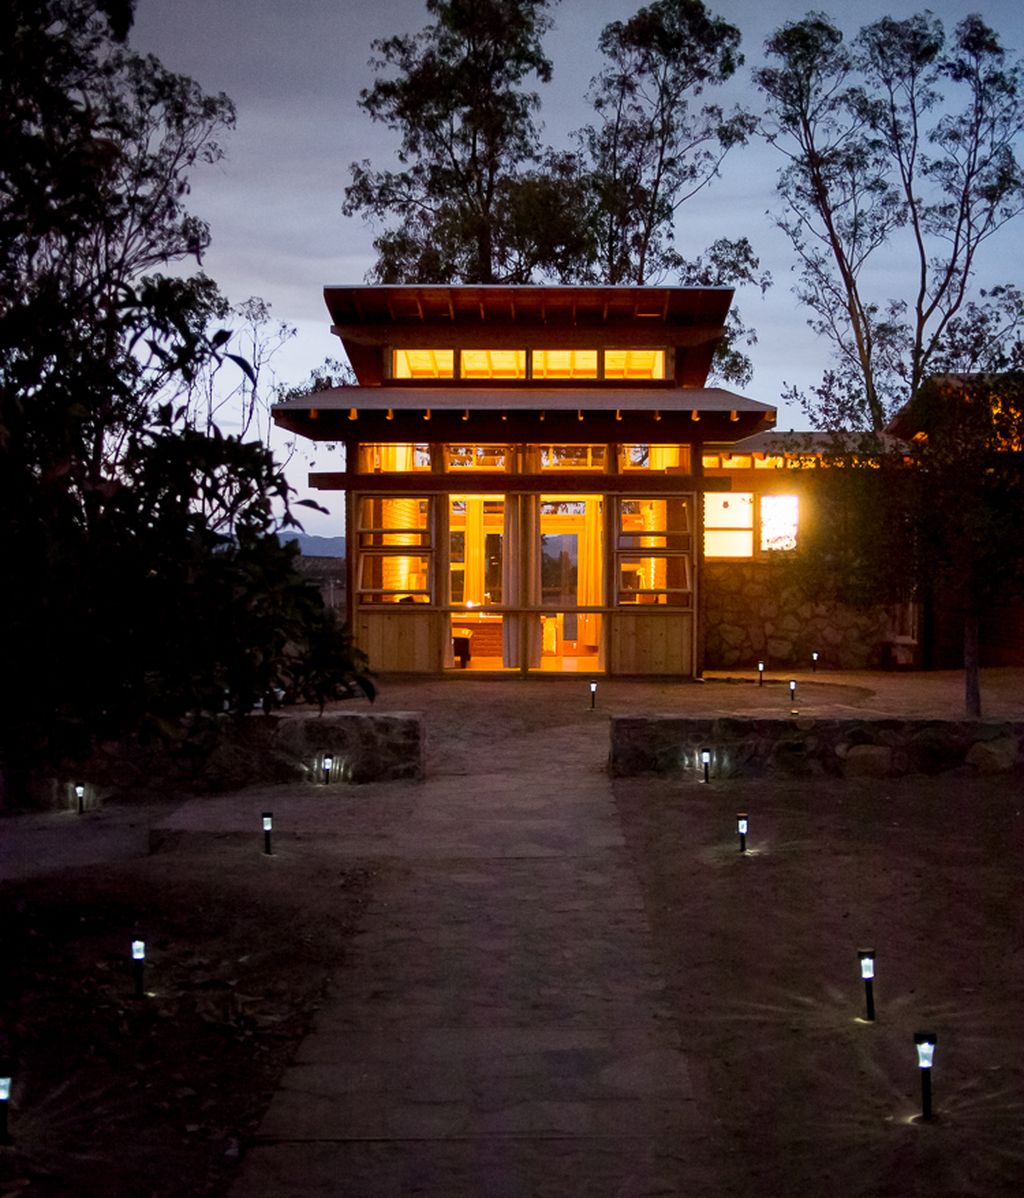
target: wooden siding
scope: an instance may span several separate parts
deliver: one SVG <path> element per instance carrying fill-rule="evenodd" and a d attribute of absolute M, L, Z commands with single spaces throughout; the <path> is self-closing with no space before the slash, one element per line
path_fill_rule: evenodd
<path fill-rule="evenodd" d="M 418 611 L 412 606 L 389 605 L 387 610 L 373 611 L 362 609 L 357 612 L 355 622 L 357 646 L 368 655 L 371 669 L 377 672 L 438 674 L 443 670 L 444 614 L 434 611 Z"/>
<path fill-rule="evenodd" d="M 610 640 L 609 653 L 610 673 L 617 675 L 647 675 L 692 676 L 694 663 L 693 652 L 694 617 L 691 611 L 667 610 L 662 612 L 618 612 L 607 618 Z"/>

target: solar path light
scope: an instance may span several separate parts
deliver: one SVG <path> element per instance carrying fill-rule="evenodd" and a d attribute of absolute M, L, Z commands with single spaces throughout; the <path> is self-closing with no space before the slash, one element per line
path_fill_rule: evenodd
<path fill-rule="evenodd" d="M 819 659 L 819 652 L 816 650 L 811 652 L 812 666 L 812 672 L 816 672 L 817 666 Z"/>
<path fill-rule="evenodd" d="M 591 710 L 595 710 L 596 700 L 596 696 L 598 685 L 596 681 L 591 681 L 589 685 L 590 693 L 590 706 Z"/>
<path fill-rule="evenodd" d="M 796 689 L 797 684 L 795 679 L 791 679 L 789 682 L 789 694 L 791 703 L 795 703 Z"/>
<path fill-rule="evenodd" d="M 329 754 L 324 754 L 322 765 L 323 771 L 323 781 L 324 785 L 329 784 L 331 772 L 333 765 L 333 756 Z"/>
<path fill-rule="evenodd" d="M 937 1038 L 934 1032 L 921 1031 L 914 1033 L 914 1042 L 917 1050 L 918 1064 L 921 1076 L 922 1105 L 921 1116 L 922 1120 L 930 1120 L 932 1116 L 932 1092 L 931 1079 L 934 1054 Z"/>
<path fill-rule="evenodd" d="M 78 814 L 83 814 L 84 810 L 84 805 L 85 789 L 83 784 L 76 784 L 74 788 L 75 798 L 76 796 Z"/>
<path fill-rule="evenodd" d="M 763 687 L 764 679 L 765 663 L 763 659 L 758 661 L 757 665 L 759 676 L 759 687 Z"/>
<path fill-rule="evenodd" d="M 265 855 L 272 855 L 271 841 L 273 821 L 271 812 L 262 812 L 262 827 L 264 835 L 264 851 Z"/>
<path fill-rule="evenodd" d="M 10 1144 L 8 1120 L 8 1112 L 12 1082 L 9 1066 L 4 1064 L 0 1066 L 0 1144 Z"/>
<path fill-rule="evenodd" d="M 708 784 L 709 781 L 709 774 L 711 758 L 711 754 L 710 750 L 705 749 L 701 751 L 701 761 L 703 769 L 703 781 Z"/>
<path fill-rule="evenodd" d="M 859 950 L 858 954 L 860 962 L 861 976 L 864 982 L 866 1006 L 866 1020 L 875 1021 L 875 1010 L 873 986 L 875 971 L 875 952 L 872 948 L 867 950 Z"/>
<path fill-rule="evenodd" d="M 139 999 L 144 998 L 145 942 L 140 939 L 132 940 L 131 947 L 134 981 L 134 998 Z"/>
<path fill-rule="evenodd" d="M 743 812 L 737 814 L 736 821 L 736 827 L 739 839 L 739 850 L 742 854 L 746 852 L 746 840 L 749 823 L 747 813 Z"/>

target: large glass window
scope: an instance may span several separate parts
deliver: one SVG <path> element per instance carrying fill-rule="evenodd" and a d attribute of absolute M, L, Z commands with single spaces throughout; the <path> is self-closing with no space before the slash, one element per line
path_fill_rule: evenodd
<path fill-rule="evenodd" d="M 617 603 L 622 605 L 647 604 L 687 607 L 692 605 L 692 500 L 689 496 L 619 499 L 617 537 Z"/>
<path fill-rule="evenodd" d="M 445 456 L 446 468 L 450 471 L 478 470 L 485 471 L 505 471 L 509 469 L 511 458 L 511 448 L 507 445 L 462 445 L 450 444 L 445 446 Z"/>
<path fill-rule="evenodd" d="M 607 446 L 603 445 L 543 445 L 539 447 L 540 470 L 587 470 L 602 471 L 606 468 Z"/>
<path fill-rule="evenodd" d="M 754 497 L 752 493 L 717 493 L 707 492 L 704 498 L 705 521 L 704 552 L 706 557 L 752 557 L 754 548 Z"/>
<path fill-rule="evenodd" d="M 460 378 L 481 380 L 494 379 L 526 379 L 526 349 L 462 349 L 460 353 Z"/>
<path fill-rule="evenodd" d="M 360 603 L 425 603 L 431 601 L 433 562 L 430 498 L 400 496 L 360 497 L 357 509 L 357 530 L 358 560 L 356 583 Z"/>
<path fill-rule="evenodd" d="M 504 524 L 504 499 L 491 496 L 473 495 L 451 495 L 449 499 L 449 600 L 451 604 L 463 606 L 468 609 L 502 604 Z"/>

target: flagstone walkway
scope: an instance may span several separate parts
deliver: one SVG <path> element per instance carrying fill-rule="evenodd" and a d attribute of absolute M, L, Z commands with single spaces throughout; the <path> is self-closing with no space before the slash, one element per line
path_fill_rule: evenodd
<path fill-rule="evenodd" d="M 638 886 L 628 866 L 603 762 L 607 753 L 607 721 L 598 714 L 592 721 L 535 732 L 500 727 L 474 754 L 452 754 L 448 768 L 417 787 L 374 786 L 330 832 L 344 856 L 390 862 L 312 1033 L 300 1044 L 232 1190 L 230 1198 L 471 1198 L 628 1198 L 713 1193 L 706 1131 L 676 1030 L 665 1005 Z M 358 813 L 393 801 L 393 818 L 362 831 Z"/>

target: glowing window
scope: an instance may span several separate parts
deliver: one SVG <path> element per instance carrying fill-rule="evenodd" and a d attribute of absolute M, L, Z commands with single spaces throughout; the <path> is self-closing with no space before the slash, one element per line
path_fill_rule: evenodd
<path fill-rule="evenodd" d="M 704 454 L 702 457 L 702 465 L 705 470 L 712 469 L 721 469 L 722 463 L 720 455 L 714 454 Z"/>
<path fill-rule="evenodd" d="M 400 349 L 393 351 L 392 368 L 392 378 L 397 379 L 415 379 L 454 378 L 454 351 L 450 349 Z"/>
<path fill-rule="evenodd" d="M 382 473 L 424 471 L 429 471 L 431 467 L 430 448 L 428 444 L 362 444 L 359 448 L 359 473 Z"/>
<path fill-rule="evenodd" d="M 609 379 L 634 380 L 659 380 L 665 378 L 665 351 L 661 349 L 606 349 L 604 353 L 604 378 Z"/>
<path fill-rule="evenodd" d="M 617 555 L 617 583 L 616 602 L 621 605 L 648 604 L 687 607 L 692 603 L 691 549 L 692 543 L 690 511 L 691 500 L 687 497 L 675 497 L 622 499 L 618 500 Z"/>
<path fill-rule="evenodd" d="M 751 455 L 725 453 L 723 456 L 723 464 L 726 469 L 750 469 L 754 467 Z"/>
<path fill-rule="evenodd" d="M 669 548 L 689 551 L 691 546 L 690 503 L 686 497 L 623 499 L 619 501 L 619 523 L 617 544 L 620 549 Z"/>
<path fill-rule="evenodd" d="M 752 493 L 709 493 L 704 496 L 705 515 L 704 552 L 707 557 L 752 557 L 754 548 L 754 502 Z"/>
<path fill-rule="evenodd" d="M 760 551 L 788 551 L 796 548 L 797 540 L 799 509 L 798 497 L 794 495 L 764 495 L 760 501 Z"/>
<path fill-rule="evenodd" d="M 432 596 L 432 566 L 433 562 L 429 498 L 423 497 L 399 496 L 364 496 L 359 500 L 357 521 L 358 553 L 356 580 L 359 602 L 363 604 L 429 603 Z"/>
<path fill-rule="evenodd" d="M 540 445 L 540 466 L 542 470 L 604 470 L 606 463 L 607 447 L 603 445 L 560 445 Z"/>
<path fill-rule="evenodd" d="M 598 350 L 545 350 L 535 349 L 532 353 L 532 375 L 534 379 L 574 379 L 579 378 L 596 379 L 598 374 Z"/>
<path fill-rule="evenodd" d="M 511 455 L 510 447 L 506 445 L 460 445 L 450 444 L 445 446 L 445 458 L 447 469 L 453 471 L 479 470 L 484 471 L 507 471 Z"/>
<path fill-rule="evenodd" d="M 524 379 L 526 375 L 526 349 L 513 350 L 495 349 L 462 349 L 460 353 L 460 376 L 464 379 Z"/>
<path fill-rule="evenodd" d="M 643 470 L 668 473 L 689 473 L 691 468 L 691 454 L 689 445 L 663 445 L 629 444 L 620 446 L 619 453 L 619 467 L 621 471 Z"/>

